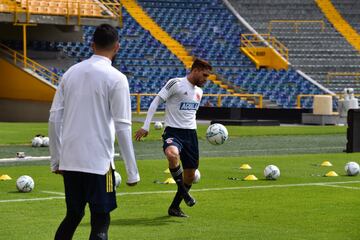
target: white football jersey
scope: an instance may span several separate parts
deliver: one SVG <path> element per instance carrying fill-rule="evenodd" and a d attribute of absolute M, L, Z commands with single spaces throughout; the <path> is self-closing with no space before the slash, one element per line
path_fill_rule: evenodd
<path fill-rule="evenodd" d="M 170 79 L 158 94 L 166 103 L 165 114 L 165 126 L 177 128 L 188 129 L 196 129 L 196 112 L 199 108 L 203 92 L 201 88 L 190 83 L 186 76 L 185 78 L 176 78 Z"/>
<path fill-rule="evenodd" d="M 61 131 L 61 139 L 59 170 L 78 171 L 99 174 L 105 174 L 111 165 L 114 169 L 114 151 L 115 129 L 114 122 L 131 125 L 131 115 L 129 89 L 126 76 L 111 66 L 111 62 L 108 58 L 96 55 L 93 55 L 90 59 L 86 60 L 71 67 L 64 75 L 59 85 L 51 108 L 50 121 L 57 121 L 52 119 L 57 111 L 63 112 L 62 120 L 63 124 Z M 133 168 L 136 176 L 137 169 L 135 164 Z M 54 157 L 59 154 L 51 152 Z M 51 137 L 50 141 L 55 141 Z"/>

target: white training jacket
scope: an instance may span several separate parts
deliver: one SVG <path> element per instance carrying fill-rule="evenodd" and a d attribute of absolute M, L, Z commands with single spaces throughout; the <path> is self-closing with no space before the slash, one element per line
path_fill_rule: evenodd
<path fill-rule="evenodd" d="M 131 129 L 131 103 L 127 77 L 112 66 L 110 59 L 94 54 L 92 57 L 71 67 L 63 76 L 57 90 L 50 110 L 49 127 L 51 166 L 52 171 L 61 170 L 85 172 L 104 175 L 111 166 L 114 170 L 114 148 L 115 132 L 118 138 L 121 155 L 124 160 L 128 177 L 127 183 L 137 183 L 140 179 L 134 153 Z"/>

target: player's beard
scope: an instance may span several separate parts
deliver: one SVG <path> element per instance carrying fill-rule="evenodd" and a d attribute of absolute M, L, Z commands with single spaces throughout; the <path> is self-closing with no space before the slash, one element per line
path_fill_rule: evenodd
<path fill-rule="evenodd" d="M 198 80 L 195 85 L 201 88 L 204 87 L 204 86 L 206 82 L 207 81 L 202 82 L 201 80 Z"/>

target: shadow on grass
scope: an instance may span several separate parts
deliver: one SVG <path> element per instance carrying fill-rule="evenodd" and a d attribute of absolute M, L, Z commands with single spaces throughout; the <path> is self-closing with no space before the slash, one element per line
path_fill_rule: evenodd
<path fill-rule="evenodd" d="M 165 215 L 167 216 L 161 216 L 153 218 L 146 218 L 120 219 L 112 219 L 111 221 L 111 225 L 122 225 L 126 226 L 137 225 L 150 226 L 154 226 L 167 225 L 171 223 L 176 223 L 175 219 L 172 217 Z"/>
<path fill-rule="evenodd" d="M 112 218 L 111 221 L 110 225 L 112 226 L 116 225 L 123 226 L 134 226 L 138 225 L 147 226 L 158 226 L 167 225 L 171 223 L 177 223 L 176 219 L 172 217 L 168 216 L 158 216 L 160 217 L 150 218 L 124 218 L 116 219 Z M 84 226 L 88 226 L 91 224 L 89 223 L 82 223 L 79 225 Z"/>

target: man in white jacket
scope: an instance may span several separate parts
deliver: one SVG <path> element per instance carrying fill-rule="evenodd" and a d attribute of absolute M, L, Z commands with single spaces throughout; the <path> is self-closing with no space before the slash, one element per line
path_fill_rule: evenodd
<path fill-rule="evenodd" d="M 108 239 L 108 230 L 110 223 L 110 212 L 117 207 L 114 180 L 114 148 L 115 132 L 118 138 L 121 155 L 124 160 L 128 177 L 126 185 L 135 186 L 140 179 L 135 158 L 131 136 L 131 103 L 128 82 L 126 76 L 111 66 L 111 60 L 119 50 L 119 37 L 116 29 L 108 24 L 102 24 L 96 28 L 93 37 L 93 45 L 94 55 L 88 59 L 71 67 L 63 76 L 55 95 L 50 112 L 49 129 L 51 164 L 51 172 L 63 174 L 67 211 L 64 219 L 56 232 L 55 239 L 71 239 L 84 214 L 84 209 L 88 202 L 91 214 L 91 228 L 90 239 Z"/>

